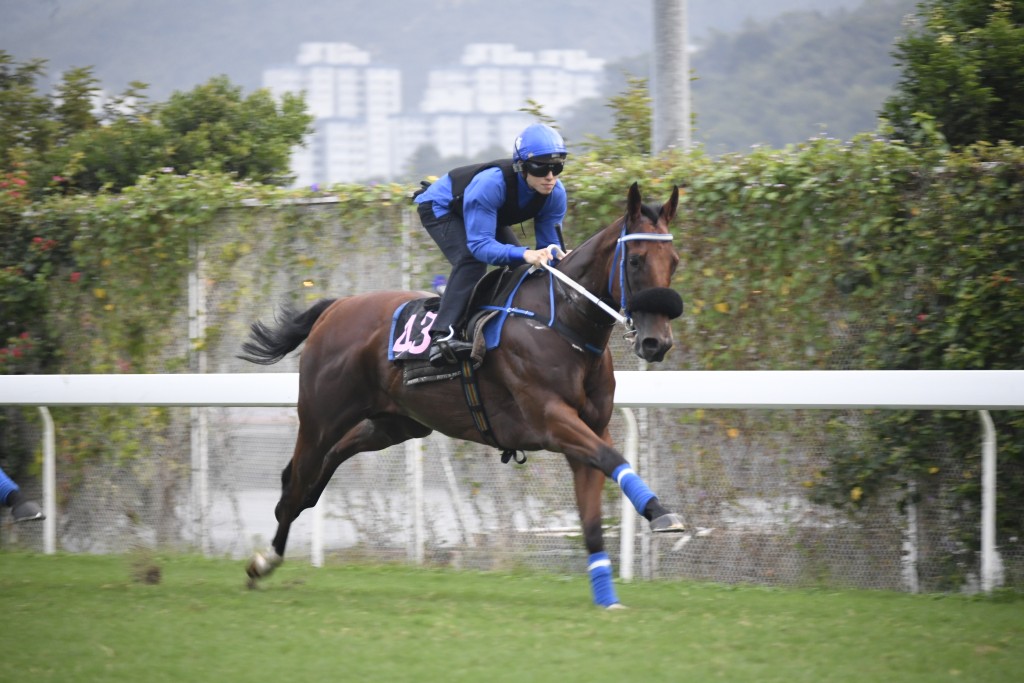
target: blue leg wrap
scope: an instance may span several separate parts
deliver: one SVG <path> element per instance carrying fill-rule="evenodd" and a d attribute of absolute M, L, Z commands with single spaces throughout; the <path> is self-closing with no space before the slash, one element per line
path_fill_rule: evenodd
<path fill-rule="evenodd" d="M 595 604 L 604 607 L 619 603 L 613 584 L 611 562 L 606 552 L 599 552 L 591 555 L 588 559 L 588 573 Z"/>
<path fill-rule="evenodd" d="M 639 514 L 643 515 L 649 501 L 656 497 L 646 484 L 632 469 L 627 463 L 616 468 L 613 473 L 613 477 L 631 502 Z"/>

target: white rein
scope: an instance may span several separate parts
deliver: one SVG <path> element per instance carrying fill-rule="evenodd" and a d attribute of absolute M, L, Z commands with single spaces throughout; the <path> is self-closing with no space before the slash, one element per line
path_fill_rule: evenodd
<path fill-rule="evenodd" d="M 545 262 L 542 267 L 562 282 L 587 298 L 615 320 L 629 329 L 633 328 L 631 320 L 612 308 L 591 292 L 568 276 Z M 637 240 L 654 241 L 670 241 L 674 238 L 669 234 L 634 233 L 621 236 L 616 242 L 620 244 L 627 241 Z M 553 257 L 560 254 L 559 258 L 563 258 L 567 255 L 558 245 L 552 244 L 546 248 Z"/>

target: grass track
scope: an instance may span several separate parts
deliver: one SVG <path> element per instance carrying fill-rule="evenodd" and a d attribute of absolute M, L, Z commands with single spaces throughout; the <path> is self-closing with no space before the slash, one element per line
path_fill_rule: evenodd
<path fill-rule="evenodd" d="M 631 609 L 608 612 L 592 607 L 585 576 L 459 572 L 392 566 L 328 566 L 319 570 L 297 562 L 285 564 L 255 592 L 244 588 L 243 562 L 176 556 L 156 558 L 163 575 L 158 586 L 135 581 L 132 556 L 43 555 L 0 552 L 0 613 L 3 617 L 3 681 L 195 682 L 204 681 L 470 681 L 487 683 L 537 681 L 741 681 L 745 682 L 918 681 L 1018 682 L 1024 679 L 1024 598 L 1007 594 L 988 599 L 953 596 L 917 596 L 880 592 L 770 589 L 681 582 L 642 582 L 618 586 L 619 596 Z"/>

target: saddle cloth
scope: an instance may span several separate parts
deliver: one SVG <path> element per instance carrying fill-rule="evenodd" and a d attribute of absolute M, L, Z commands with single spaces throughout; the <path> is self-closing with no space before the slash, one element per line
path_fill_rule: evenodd
<path fill-rule="evenodd" d="M 433 367 L 429 362 L 430 333 L 439 303 L 439 296 L 411 300 L 402 304 L 394 312 L 388 340 L 388 360 L 403 363 L 403 383 L 410 385 L 459 377 L 460 373 L 458 366 Z M 473 346 L 471 358 L 475 370 L 481 366 L 488 347 L 483 330 L 488 320 L 497 313 L 490 311 L 487 315 L 473 318 Z"/>

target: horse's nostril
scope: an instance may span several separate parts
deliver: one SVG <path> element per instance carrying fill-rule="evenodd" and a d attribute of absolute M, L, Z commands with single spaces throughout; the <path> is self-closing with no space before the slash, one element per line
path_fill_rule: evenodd
<path fill-rule="evenodd" d="M 671 340 L 663 340 L 653 337 L 646 337 L 641 341 L 639 354 L 648 362 L 660 362 L 673 345 Z"/>

